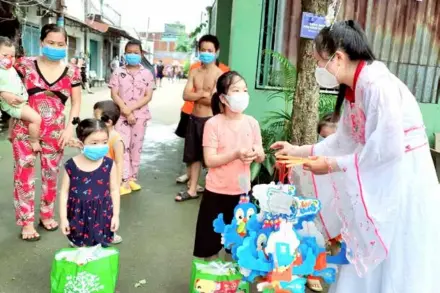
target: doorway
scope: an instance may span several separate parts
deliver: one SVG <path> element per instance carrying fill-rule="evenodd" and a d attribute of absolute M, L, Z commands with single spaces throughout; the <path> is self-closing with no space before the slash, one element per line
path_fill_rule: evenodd
<path fill-rule="evenodd" d="M 99 75 L 98 68 L 98 42 L 94 40 L 90 40 L 90 63 L 90 71 L 94 71 L 97 75 Z"/>

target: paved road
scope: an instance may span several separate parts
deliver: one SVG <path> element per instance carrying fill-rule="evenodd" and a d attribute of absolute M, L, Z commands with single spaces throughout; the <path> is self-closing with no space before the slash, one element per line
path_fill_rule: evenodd
<path fill-rule="evenodd" d="M 147 131 L 140 174 L 140 182 L 144 187 L 142 191 L 122 198 L 121 207 L 121 234 L 125 241 L 120 246 L 120 273 L 117 292 L 122 293 L 152 292 L 171 293 L 183 293 L 188 292 L 194 230 L 198 207 L 198 201 L 192 201 L 181 204 L 173 202 L 174 195 L 182 188 L 174 183 L 175 177 L 184 170 L 181 161 L 182 141 L 177 138 L 173 132 L 178 121 L 182 102 L 181 97 L 184 84 L 168 84 L 164 81 L 164 88 L 159 88 L 155 91 L 151 105 L 153 119 Z M 67 246 L 67 241 L 59 231 L 50 233 L 41 230 L 42 240 L 35 243 L 28 243 L 18 240 L 19 230 L 15 225 L 14 214 L 12 203 L 12 164 L 10 144 L 2 136 L 0 140 L 0 155 L 1 159 L 0 178 L 0 206 L 2 210 L 0 214 L 0 293 L 49 293 L 49 281 L 51 265 L 54 253 L 59 249 Z M 82 118 L 91 117 L 93 104 L 97 101 L 110 98 L 109 89 L 96 89 L 95 95 L 84 95 L 81 113 Z M 135 288 L 135 284 L 141 280 L 146 280 L 146 285 Z M 69 149 L 66 153 L 66 159 L 74 155 L 76 151 Z M 39 190 L 41 181 L 37 179 L 37 190 Z"/>
<path fill-rule="evenodd" d="M 151 107 L 153 120 L 148 130 L 142 160 L 140 179 L 144 189 L 138 193 L 123 197 L 121 207 L 121 228 L 120 233 L 124 238 L 124 243 L 119 246 L 121 253 L 120 260 L 121 264 L 118 291 L 122 293 L 151 292 L 182 293 L 187 292 L 190 269 L 195 221 L 199 202 L 195 201 L 182 204 L 174 203 L 173 197 L 181 188 L 174 183 L 175 177 L 182 171 L 181 158 L 182 143 L 173 133 L 174 129 L 179 117 L 182 93 L 184 84 L 167 84 L 155 91 Z M 18 239 L 19 231 L 15 224 L 12 202 L 12 161 L 9 143 L 3 138 L 0 142 L 1 167 L 0 172 L 0 189 L 2 193 L 0 204 L 2 211 L 0 215 L 0 293 L 49 293 L 49 279 L 52 260 L 54 253 L 68 244 L 59 231 L 50 233 L 41 231 L 42 239 L 35 243 L 26 243 Z M 100 89 L 93 95 L 84 95 L 81 117 L 91 117 L 93 104 L 97 101 L 109 98 L 109 89 Z M 147 284 L 138 288 L 134 287 L 135 283 L 145 278 Z M 66 158 L 75 154 L 75 150 L 67 150 Z M 37 191 L 41 181 L 37 180 Z"/>

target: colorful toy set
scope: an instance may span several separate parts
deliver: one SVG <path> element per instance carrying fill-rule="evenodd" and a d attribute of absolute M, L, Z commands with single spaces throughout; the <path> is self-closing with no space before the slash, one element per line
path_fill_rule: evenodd
<path fill-rule="evenodd" d="M 315 218 L 321 207 L 320 201 L 314 199 L 297 196 L 295 186 L 290 184 L 278 184 L 272 183 L 268 185 L 256 185 L 253 189 L 253 195 L 258 201 L 260 212 L 257 214 L 257 206 L 249 202 L 249 197 L 243 196 L 234 211 L 235 218 L 228 224 L 224 223 L 222 213 L 213 223 L 214 231 L 221 234 L 224 248 L 231 252 L 233 259 L 237 262 L 244 280 L 250 282 L 257 282 L 257 286 L 260 292 L 273 292 L 280 293 L 284 292 L 301 293 L 305 292 L 306 276 L 319 277 L 327 283 L 334 283 L 336 274 L 336 266 L 332 265 L 327 261 L 326 244 L 324 238 L 314 224 Z M 345 255 L 333 257 L 332 261 L 339 264 L 344 263 Z"/>

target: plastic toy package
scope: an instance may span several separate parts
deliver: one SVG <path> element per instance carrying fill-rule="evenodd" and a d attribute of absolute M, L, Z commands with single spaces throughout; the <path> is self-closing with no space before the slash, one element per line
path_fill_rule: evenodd
<path fill-rule="evenodd" d="M 229 262 L 223 262 L 218 260 L 209 262 L 195 259 L 194 258 L 192 266 L 192 278 L 189 293 L 250 293 L 250 286 L 248 282 L 243 281 L 237 265 Z"/>
<path fill-rule="evenodd" d="M 233 259 L 238 265 L 244 281 L 257 283 L 258 292 L 271 292 L 280 293 L 284 292 L 301 293 L 305 292 L 306 277 L 310 276 L 317 277 L 328 283 L 336 282 L 336 264 L 346 264 L 345 251 L 343 245 L 338 256 L 328 256 L 326 250 L 326 242 L 323 236 L 316 227 L 314 221 L 321 208 L 321 203 L 316 199 L 297 196 L 295 186 L 291 184 L 272 184 L 257 185 L 253 187 L 253 196 L 258 201 L 259 213 L 257 213 L 257 206 L 249 202 L 249 197 L 243 196 L 234 211 L 234 217 L 231 223 L 225 224 L 221 213 L 213 223 L 214 231 L 221 234 L 224 248 L 231 251 Z"/>

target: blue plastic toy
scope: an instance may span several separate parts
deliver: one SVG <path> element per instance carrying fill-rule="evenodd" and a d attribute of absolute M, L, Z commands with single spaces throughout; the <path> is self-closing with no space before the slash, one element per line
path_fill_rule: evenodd
<path fill-rule="evenodd" d="M 280 282 L 280 287 L 285 290 L 288 290 L 293 293 L 303 293 L 305 292 L 305 288 L 306 280 L 307 279 L 298 277 L 289 282 Z"/>
<path fill-rule="evenodd" d="M 254 204 L 250 203 L 248 196 L 241 196 L 239 204 L 235 207 L 234 212 L 234 217 L 229 225 L 226 225 L 224 222 L 223 214 L 219 214 L 217 218 L 213 221 L 214 231 L 223 235 L 224 242 L 223 244 L 225 248 L 231 250 L 232 256 L 234 260 L 237 260 L 237 251 L 238 247 L 242 245 L 244 238 L 247 234 L 246 224 L 248 223 L 257 212 L 257 208 Z"/>

